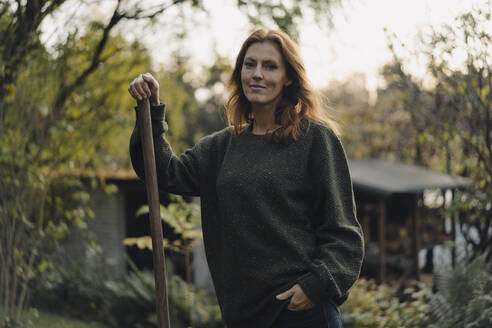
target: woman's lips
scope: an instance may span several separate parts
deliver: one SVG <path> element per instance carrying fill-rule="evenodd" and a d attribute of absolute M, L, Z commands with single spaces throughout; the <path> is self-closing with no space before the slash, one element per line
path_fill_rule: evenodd
<path fill-rule="evenodd" d="M 250 85 L 250 89 L 255 90 L 253 91 L 258 91 L 264 89 L 265 89 L 265 87 L 258 85 Z"/>

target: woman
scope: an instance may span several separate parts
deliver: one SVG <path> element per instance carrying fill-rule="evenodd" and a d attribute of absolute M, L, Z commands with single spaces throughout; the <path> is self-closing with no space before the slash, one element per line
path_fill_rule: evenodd
<path fill-rule="evenodd" d="M 184 195 L 200 196 L 204 243 L 207 259 L 223 318 L 229 328 L 298 327 L 302 328 L 341 327 L 338 307 L 347 299 L 349 290 L 359 276 L 364 250 L 362 231 L 357 220 L 351 180 L 344 151 L 337 134 L 337 125 L 324 114 L 315 95 L 306 78 L 305 70 L 296 45 L 286 34 L 280 31 L 258 30 L 248 37 L 239 52 L 229 84 L 230 95 L 226 107 L 229 126 L 206 137 L 177 157 L 164 137 L 169 127 L 165 121 L 165 105 L 159 102 L 159 83 L 149 74 L 142 74 L 129 85 L 129 92 L 136 99 L 150 98 L 159 188 L 168 192 Z M 132 163 L 139 177 L 144 178 L 142 155 L 137 122 L 129 144 Z"/>

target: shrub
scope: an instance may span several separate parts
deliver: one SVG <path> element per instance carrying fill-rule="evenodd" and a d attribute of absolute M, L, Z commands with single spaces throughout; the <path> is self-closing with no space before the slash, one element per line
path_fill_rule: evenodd
<path fill-rule="evenodd" d="M 372 280 L 368 280 L 360 278 L 351 290 L 350 297 L 340 308 L 342 312 L 342 317 L 347 324 L 357 328 L 420 328 L 428 326 L 431 320 L 429 314 L 430 309 L 427 303 L 427 297 L 430 292 L 425 285 L 418 283 L 416 288 L 408 288 L 403 291 L 408 301 L 401 302 L 396 296 L 396 288 L 384 284 L 378 285 Z"/>
<path fill-rule="evenodd" d="M 430 296 L 430 309 L 433 317 L 438 321 L 429 327 L 431 328 L 452 328 L 456 327 L 475 328 L 487 328 L 492 327 L 492 284 L 491 265 L 485 261 L 485 256 L 482 255 L 477 257 L 471 264 L 467 265 L 458 264 L 454 270 L 441 269 L 436 275 L 438 278 L 438 292 Z"/>
<path fill-rule="evenodd" d="M 50 269 L 45 271 L 33 281 L 32 290 L 32 298 L 31 305 L 51 312 L 70 315 L 72 317 L 99 321 L 108 324 L 113 324 L 110 311 L 113 295 L 112 291 L 107 286 L 107 282 L 111 280 L 112 272 L 111 267 L 101 253 L 101 250 L 94 244 L 87 245 L 85 256 L 81 259 L 72 259 L 68 256 L 64 256 L 60 250 L 58 259 Z"/>
<path fill-rule="evenodd" d="M 113 281 L 110 266 L 97 248 L 91 247 L 88 251 L 84 260 L 77 262 L 68 261 L 61 265 L 56 265 L 42 277 L 38 277 L 33 286 L 33 296 L 32 305 L 52 312 L 65 314 L 72 317 L 98 321 L 112 327 L 156 327 L 155 304 L 155 285 L 153 271 L 140 271 L 129 260 L 133 270 L 120 281 Z M 192 321 L 197 328 L 217 328 L 226 326 L 222 323 L 220 310 L 216 298 L 207 295 L 204 290 L 190 285 L 174 273 L 172 262 L 168 260 L 166 264 L 170 319 L 172 327 L 188 327 Z"/>
<path fill-rule="evenodd" d="M 478 257 L 470 264 L 459 264 L 455 269 L 441 268 L 435 274 L 437 282 L 437 292 L 433 293 L 424 283 L 415 282 L 417 288 L 408 288 L 404 291 L 407 301 L 400 302 L 395 288 L 384 284 L 378 285 L 372 280 L 359 279 L 351 291 L 350 298 L 341 306 L 342 316 L 346 325 L 356 328 L 454 328 L 458 327 L 471 328 L 485 328 L 492 327 L 492 268 L 483 255 Z"/>

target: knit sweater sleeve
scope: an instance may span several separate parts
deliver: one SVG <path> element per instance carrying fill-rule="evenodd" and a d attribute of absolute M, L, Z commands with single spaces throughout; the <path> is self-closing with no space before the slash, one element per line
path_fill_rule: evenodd
<path fill-rule="evenodd" d="M 162 102 L 159 106 L 151 106 L 152 135 L 153 136 L 157 175 L 159 189 L 175 194 L 191 196 L 200 196 L 199 162 L 203 159 L 204 151 L 204 142 L 199 142 L 194 146 L 178 156 L 174 154 L 171 146 L 165 138 L 165 134 L 168 130 L 168 124 L 164 121 L 166 108 Z M 143 157 L 139 127 L 138 117 L 132 134 L 130 140 L 130 154 L 133 167 L 138 176 L 143 180 L 145 180 Z"/>
<path fill-rule="evenodd" d="M 323 125 L 314 126 L 312 149 L 309 156 L 309 166 L 313 177 L 314 201 L 314 222 L 317 244 L 319 251 L 318 256 L 310 263 L 309 272 L 298 279 L 300 286 L 313 303 L 325 302 L 330 300 L 339 305 L 347 299 L 349 290 L 353 285 L 359 276 L 364 255 L 364 241 L 361 227 L 356 217 L 356 211 L 351 179 L 349 172 L 346 156 L 340 140 L 329 128 Z"/>

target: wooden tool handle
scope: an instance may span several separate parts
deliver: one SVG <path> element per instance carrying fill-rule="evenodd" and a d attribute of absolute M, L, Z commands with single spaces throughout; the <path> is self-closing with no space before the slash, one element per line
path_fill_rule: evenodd
<path fill-rule="evenodd" d="M 167 289 L 165 271 L 165 260 L 162 228 L 160 214 L 160 205 L 158 191 L 154 147 L 152 135 L 152 129 L 149 100 L 145 99 L 142 101 L 137 101 L 138 105 L 138 113 L 139 127 L 143 152 L 145 175 L 145 182 L 148 202 L 153 254 L 153 262 L 156 290 L 156 310 L 158 322 L 158 328 L 170 328 Z"/>

